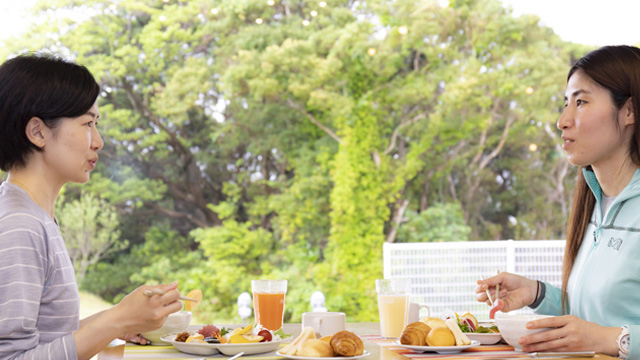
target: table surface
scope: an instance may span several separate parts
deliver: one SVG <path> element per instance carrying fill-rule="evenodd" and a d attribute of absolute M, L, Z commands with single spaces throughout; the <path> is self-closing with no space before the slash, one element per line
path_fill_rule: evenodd
<path fill-rule="evenodd" d="M 125 346 L 121 343 L 112 343 L 112 345 L 101 352 L 98 356 L 98 360 L 147 359 L 199 359 L 204 357 L 202 356 L 187 354 L 172 350 L 160 351 L 155 350 L 160 348 L 153 346 L 137 346 L 129 344 Z M 365 339 L 365 350 L 372 354 L 366 359 L 395 360 L 408 360 L 410 358 Z M 379 323 L 347 323 L 347 329 L 359 335 L 380 335 Z M 252 358 L 256 360 L 272 359 L 277 358 L 274 351 L 270 353 L 242 356 L 241 359 L 251 360 Z M 284 331 L 297 337 L 301 330 L 301 325 L 299 324 L 284 324 Z M 229 357 L 221 354 L 218 354 L 206 357 L 212 359 L 225 359 Z M 612 357 L 599 354 L 594 359 L 617 359 Z M 583 360 L 586 358 L 565 358 L 561 360 Z M 432 357 L 443 358 L 447 358 L 445 357 L 435 355 Z M 239 325 L 231 326 L 223 325 L 226 327 L 239 327 Z M 499 359 L 508 359 L 508 357 L 501 357 Z M 425 356 L 426 359 L 431 356 Z"/>

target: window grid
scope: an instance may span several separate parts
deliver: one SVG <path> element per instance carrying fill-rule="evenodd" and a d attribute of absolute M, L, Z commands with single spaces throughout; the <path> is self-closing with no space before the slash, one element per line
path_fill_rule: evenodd
<path fill-rule="evenodd" d="M 411 301 L 429 305 L 432 316 L 445 316 L 454 312 L 462 313 L 469 311 L 481 321 L 489 321 L 489 307 L 475 300 L 474 290 L 477 279 L 495 274 L 497 270 L 511 272 L 531 278 L 548 282 L 555 286 L 560 286 L 561 282 L 562 262 L 565 244 L 565 240 L 517 241 L 483 241 L 444 243 L 384 243 L 383 250 L 384 278 L 408 278 L 412 280 L 412 290 Z M 526 308 L 516 311 L 520 313 L 531 313 L 530 309 Z"/>

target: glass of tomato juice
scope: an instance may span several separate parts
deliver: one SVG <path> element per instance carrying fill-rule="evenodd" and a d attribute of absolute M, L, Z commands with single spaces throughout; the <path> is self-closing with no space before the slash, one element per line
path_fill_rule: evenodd
<path fill-rule="evenodd" d="M 263 280 L 251 280 L 252 286 L 255 320 L 259 324 L 268 329 L 274 331 L 280 329 L 283 323 L 285 296 L 287 289 L 287 280 L 276 280 L 267 279 Z"/>

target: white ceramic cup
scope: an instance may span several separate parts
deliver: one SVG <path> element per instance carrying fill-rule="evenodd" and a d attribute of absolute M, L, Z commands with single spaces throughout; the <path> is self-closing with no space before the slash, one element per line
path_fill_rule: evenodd
<path fill-rule="evenodd" d="M 422 309 L 426 309 L 427 311 L 427 317 L 430 317 L 430 310 L 428 306 L 423 304 L 414 303 L 410 303 L 409 306 L 408 323 L 416 322 L 420 320 L 423 316 L 419 315 Z"/>
<path fill-rule="evenodd" d="M 345 313 L 339 312 L 307 312 L 302 314 L 302 328 L 308 327 L 312 327 L 317 337 L 321 337 L 334 334 L 339 331 L 346 329 L 346 317 Z"/>

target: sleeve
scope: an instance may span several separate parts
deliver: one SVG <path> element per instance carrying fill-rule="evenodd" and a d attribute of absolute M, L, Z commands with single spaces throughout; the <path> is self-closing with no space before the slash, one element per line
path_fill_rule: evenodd
<path fill-rule="evenodd" d="M 77 359 L 77 353 L 74 339 L 72 333 L 66 335 L 47 343 L 41 343 L 37 325 L 43 291 L 46 280 L 53 270 L 51 266 L 52 262 L 48 257 L 46 232 L 43 224 L 35 219 L 30 219 L 26 216 L 12 216 L 0 220 L 0 272 L 4 275 L 0 277 L 0 360 L 19 359 Z"/>
<path fill-rule="evenodd" d="M 563 315 L 562 310 L 562 293 L 561 289 L 550 284 L 544 281 L 545 289 L 545 294 L 543 299 L 539 306 L 533 309 L 536 314 L 551 315 L 558 316 Z M 569 310 L 567 304 L 567 313 Z"/>
<path fill-rule="evenodd" d="M 626 325 L 629 331 L 629 336 L 630 346 L 628 355 L 626 359 L 640 359 L 640 325 Z"/>

